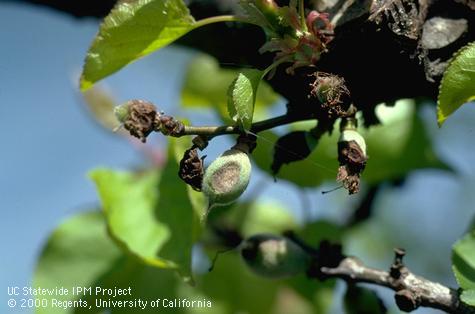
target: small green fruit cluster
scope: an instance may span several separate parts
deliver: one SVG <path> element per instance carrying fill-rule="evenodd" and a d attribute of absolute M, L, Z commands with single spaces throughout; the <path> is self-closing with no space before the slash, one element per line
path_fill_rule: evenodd
<path fill-rule="evenodd" d="M 308 253 L 303 250 L 300 246 L 293 241 L 285 237 L 266 234 L 259 234 L 251 237 L 245 240 L 242 245 L 241 254 L 244 260 L 253 272 L 259 275 L 270 278 L 281 278 L 290 277 L 306 271 L 310 263 L 310 257 Z"/>
<path fill-rule="evenodd" d="M 208 197 L 209 203 L 209 208 L 216 205 L 226 205 L 231 203 L 234 201 L 244 192 L 248 185 L 251 173 L 251 163 L 248 154 L 236 148 L 231 149 L 226 151 L 209 165 L 204 174 L 202 186 L 202 192 Z"/>

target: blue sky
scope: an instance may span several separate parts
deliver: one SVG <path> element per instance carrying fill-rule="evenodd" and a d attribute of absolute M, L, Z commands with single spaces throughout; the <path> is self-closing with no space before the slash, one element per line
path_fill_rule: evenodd
<path fill-rule="evenodd" d="M 88 117 L 77 93 L 73 76 L 78 72 L 90 41 L 97 29 L 97 22 L 93 20 L 76 21 L 48 10 L 43 10 L 34 6 L 8 5 L 2 4 L 0 11 L 0 37 L 2 41 L 0 69 L 0 140 L 2 144 L 0 160 L 0 195 L 2 211 L 0 234 L 2 251 L 0 284 L 2 289 L 8 285 L 24 286 L 30 282 L 36 257 L 50 232 L 60 221 L 74 213 L 94 205 L 96 196 L 93 186 L 86 176 L 87 171 L 98 165 L 110 165 L 116 167 L 125 167 L 137 161 L 140 157 L 126 142 L 104 132 Z M 6 292 L 0 295 L 2 309 L 6 306 Z"/>

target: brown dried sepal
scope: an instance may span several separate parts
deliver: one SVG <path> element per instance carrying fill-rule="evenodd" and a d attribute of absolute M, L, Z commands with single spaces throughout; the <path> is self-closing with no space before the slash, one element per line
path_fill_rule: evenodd
<path fill-rule="evenodd" d="M 165 115 L 160 115 L 159 118 L 159 123 L 160 131 L 162 134 L 176 137 L 182 136 L 185 128 L 184 125 L 181 121 L 177 120 L 171 116 Z"/>
<path fill-rule="evenodd" d="M 124 128 L 129 131 L 131 135 L 140 139 L 144 143 L 146 142 L 146 138 L 160 123 L 158 119 L 158 114 L 155 106 L 151 103 L 146 101 L 140 100 L 133 100 L 128 103 L 129 107 L 129 113 L 124 123 Z"/>
<path fill-rule="evenodd" d="M 338 142 L 338 158 L 340 165 L 337 176 L 337 181 L 342 182 L 344 188 L 348 190 L 349 194 L 354 194 L 359 192 L 360 180 L 361 174 L 365 168 L 367 159 L 366 155 L 364 153 L 358 144 L 354 141 L 347 142 Z"/>
<path fill-rule="evenodd" d="M 190 149 L 186 150 L 183 157 L 180 162 L 180 166 L 178 175 L 183 181 L 192 187 L 195 191 L 201 191 L 204 172 L 203 161 L 205 157 L 199 158 L 196 146 L 193 145 Z"/>
<path fill-rule="evenodd" d="M 349 111 L 351 107 L 350 94 L 343 78 L 329 73 L 321 72 L 316 72 L 311 75 L 315 77 L 314 82 L 310 84 L 311 89 L 309 97 L 314 97 L 318 99 L 321 104 L 321 108 L 326 111 L 329 119 L 333 119 L 347 116 L 354 113 Z"/>

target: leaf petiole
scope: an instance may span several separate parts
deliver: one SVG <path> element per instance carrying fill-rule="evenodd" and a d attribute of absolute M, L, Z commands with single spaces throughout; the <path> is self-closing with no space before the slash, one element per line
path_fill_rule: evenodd
<path fill-rule="evenodd" d="M 257 25 L 260 26 L 257 24 L 253 23 L 250 21 L 238 16 L 234 15 L 221 15 L 219 16 L 215 16 L 207 18 L 197 21 L 193 24 L 193 29 L 194 29 L 210 24 L 222 22 L 239 22 Z"/>

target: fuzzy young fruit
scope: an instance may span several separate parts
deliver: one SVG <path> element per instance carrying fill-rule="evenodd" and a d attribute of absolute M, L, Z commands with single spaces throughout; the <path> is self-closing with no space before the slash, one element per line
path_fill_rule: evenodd
<path fill-rule="evenodd" d="M 115 107 L 114 109 L 114 113 L 118 121 L 122 124 L 129 118 L 130 114 L 130 104 L 128 103 L 126 103 Z"/>
<path fill-rule="evenodd" d="M 244 192 L 248 185 L 251 173 L 251 164 L 248 154 L 238 149 L 233 148 L 224 152 L 224 153 L 210 164 L 206 170 L 203 178 L 202 191 L 208 198 L 209 202 L 209 208 L 216 205 L 225 205 L 233 202 Z"/>
<path fill-rule="evenodd" d="M 278 236 L 267 234 L 260 234 L 251 237 L 245 240 L 242 245 L 241 252 L 242 257 L 252 271 L 259 275 L 270 278 L 283 278 L 293 276 L 307 270 L 310 263 L 310 257 L 301 247 L 291 240 L 285 237 Z"/>
<path fill-rule="evenodd" d="M 346 142 L 355 141 L 358 145 L 362 151 L 365 156 L 367 155 L 366 152 L 366 143 L 364 139 L 356 130 L 351 129 L 347 129 L 342 131 L 339 139 L 338 142 Z"/>

